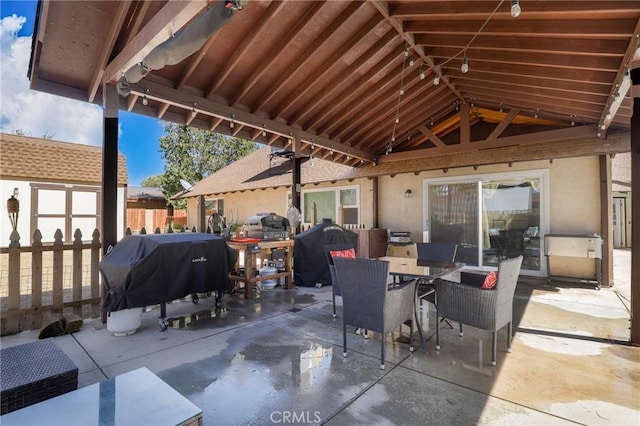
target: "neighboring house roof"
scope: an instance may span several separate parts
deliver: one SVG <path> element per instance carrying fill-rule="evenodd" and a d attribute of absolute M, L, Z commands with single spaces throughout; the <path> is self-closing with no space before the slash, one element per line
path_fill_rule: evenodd
<path fill-rule="evenodd" d="M 4 133 L 0 133 L 0 177 L 8 179 L 52 182 L 59 182 L 98 185 L 102 182 L 102 171 L 103 159 L 101 147 L 57 141 L 46 139 Z M 126 185 L 128 180 L 125 157 L 119 153 L 118 160 L 118 185 Z"/>
<path fill-rule="evenodd" d="M 149 187 L 127 187 L 127 201 L 136 201 L 140 202 L 155 201 L 165 201 L 165 197 L 163 193 L 161 188 Z"/>
<path fill-rule="evenodd" d="M 272 155 L 271 147 L 266 146 L 251 153 L 198 182 L 193 186 L 192 190 L 179 195 L 180 198 L 187 198 L 202 195 L 210 195 L 241 191 L 292 185 L 292 162 L 290 158 L 276 155 Z M 301 183 L 304 184 L 338 180 L 349 171 L 351 167 L 325 160 L 313 158 L 306 161 L 301 165 Z"/>
<path fill-rule="evenodd" d="M 631 152 L 616 154 L 612 161 L 612 191 L 625 192 L 631 192 Z"/>

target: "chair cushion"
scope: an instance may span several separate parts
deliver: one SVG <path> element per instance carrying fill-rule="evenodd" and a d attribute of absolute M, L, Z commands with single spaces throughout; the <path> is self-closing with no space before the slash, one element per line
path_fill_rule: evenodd
<path fill-rule="evenodd" d="M 481 288 L 486 289 L 491 289 L 495 288 L 497 281 L 497 274 L 495 271 L 491 271 L 493 272 L 488 273 L 485 278 Z"/>
<path fill-rule="evenodd" d="M 351 249 L 341 250 L 336 250 L 330 251 L 332 258 L 337 257 L 356 258 L 355 248 L 349 248 Z"/>

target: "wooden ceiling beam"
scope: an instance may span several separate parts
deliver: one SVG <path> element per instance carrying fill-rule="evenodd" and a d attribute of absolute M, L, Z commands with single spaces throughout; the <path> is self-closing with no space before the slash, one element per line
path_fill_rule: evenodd
<path fill-rule="evenodd" d="M 116 81 L 122 74 L 141 61 L 157 46 L 172 36 L 173 31 L 177 31 L 202 11 L 207 1 L 197 0 L 186 1 L 172 0 L 166 3 L 159 12 L 154 15 L 151 19 L 107 66 L 104 75 L 104 82 Z"/>
<path fill-rule="evenodd" d="M 217 32 L 212 35 L 198 51 L 189 57 L 187 65 L 183 69 L 180 75 L 177 79 L 176 87 L 179 89 L 183 88 L 195 71 L 204 58 L 206 54 L 213 45 L 218 42 L 220 32 Z"/>
<path fill-rule="evenodd" d="M 615 76 L 615 72 L 595 71 L 549 67 L 527 65 L 513 64 L 492 63 L 480 61 L 469 61 L 469 71 L 467 74 L 471 77 L 473 72 L 477 71 L 498 74 L 520 76 L 526 76 L 544 79 L 553 79 L 565 81 L 584 82 L 584 81 L 606 85 L 610 85 Z M 446 70 L 460 70 L 462 58 L 456 58 L 441 67 Z"/>
<path fill-rule="evenodd" d="M 565 19 L 542 20 L 528 19 L 490 20 L 483 29 L 482 33 L 488 35 L 540 37 L 543 43 L 545 37 L 600 38 L 629 38 L 636 23 L 636 19 L 630 17 L 621 19 L 587 19 L 583 20 Z M 482 20 L 457 20 L 454 25 L 450 20 L 446 21 L 440 20 L 411 20 L 404 22 L 403 28 L 405 32 L 411 33 L 434 34 L 467 34 L 472 36 L 477 32 Z"/>
<path fill-rule="evenodd" d="M 580 82 L 541 78 L 533 76 L 529 76 L 502 74 L 481 71 L 474 69 L 472 73 L 463 74 L 459 69 L 449 69 L 446 74 L 454 81 L 462 81 L 485 82 L 491 84 L 496 83 L 502 85 L 516 86 L 533 90 L 541 89 L 550 90 L 555 90 L 565 93 L 566 97 L 570 97 L 574 93 L 598 96 L 607 96 L 610 90 L 608 85 L 592 83 L 587 81 Z"/>
<path fill-rule="evenodd" d="M 340 137 L 346 140 L 359 140 L 364 141 L 380 139 L 386 139 L 391 140 L 396 115 L 397 99 L 397 94 L 394 99 L 390 96 L 380 97 L 389 101 L 385 102 L 377 99 L 372 101 L 371 105 L 376 105 L 359 118 L 360 125 L 348 126 L 354 131 L 350 134 L 340 133 Z M 447 90 L 445 86 L 429 87 L 419 82 L 415 86 L 407 85 L 405 95 L 400 106 L 399 121 L 396 125 L 396 135 L 404 133 L 410 129 L 415 129 L 417 125 L 425 122 L 431 117 L 424 112 L 442 92 Z"/>
<path fill-rule="evenodd" d="M 275 16 L 286 6 L 286 2 L 271 2 L 259 20 L 253 25 L 250 33 L 242 39 L 237 49 L 235 49 L 232 56 L 225 61 L 222 69 L 214 76 L 212 84 L 205 92 L 207 98 L 211 98 L 214 94 L 223 84 L 235 68 L 242 60 L 249 47 L 253 45 L 255 41 L 264 30 L 268 30 L 270 23 Z"/>
<path fill-rule="evenodd" d="M 425 149 L 400 152 L 395 152 L 378 159 L 378 163 L 392 162 L 416 158 L 424 158 L 439 155 L 497 148 L 501 148 L 509 146 L 516 146 L 560 140 L 570 138 L 595 137 L 597 132 L 597 126 L 592 125 L 588 126 L 574 127 L 568 128 L 500 138 L 490 141 L 481 141 L 465 144 L 448 145 L 444 147 L 429 148 Z"/>
<path fill-rule="evenodd" d="M 504 64 L 512 64 L 542 66 L 546 66 L 571 69 L 578 69 L 610 72 L 612 70 L 617 70 L 621 59 L 621 55 L 615 56 L 609 56 L 596 58 L 584 55 L 575 55 L 565 52 L 543 53 L 528 51 L 518 51 L 514 50 L 506 51 L 500 48 L 493 50 L 477 50 L 473 44 L 467 49 L 466 56 L 470 62 L 481 61 L 492 63 L 496 62 Z M 461 49 L 444 47 L 437 47 L 425 49 L 425 53 L 434 58 L 434 63 L 440 63 L 459 54 Z"/>
<path fill-rule="evenodd" d="M 624 57 L 614 80 L 609 97 L 602 112 L 599 124 L 602 131 L 601 136 L 606 135 L 606 132 L 617 114 L 618 110 L 631 86 L 631 81 L 629 73 L 631 68 L 629 64 L 633 61 L 640 60 L 640 20 L 639 18 L 634 31 L 635 37 L 632 37 L 626 50 Z"/>
<path fill-rule="evenodd" d="M 433 73 L 437 72 L 437 68 L 433 61 L 429 56 L 425 55 L 423 48 L 415 44 L 415 34 L 410 33 L 405 30 L 403 21 L 390 15 L 388 3 L 380 0 L 372 0 L 370 2 L 384 18 L 398 33 L 412 51 L 416 52 L 417 56 L 421 59 L 424 64 L 430 68 Z M 446 77 L 442 76 L 441 79 L 442 84 L 447 87 L 459 98 L 462 98 L 456 87 L 451 84 Z"/>
<path fill-rule="evenodd" d="M 152 75 L 145 78 L 144 87 L 139 84 L 134 84 L 132 92 L 135 95 L 141 95 L 148 89 L 147 95 L 150 100 L 165 102 L 182 110 L 191 111 L 195 102 L 197 112 L 211 117 L 215 116 L 228 120 L 232 115 L 237 125 L 241 124 L 262 131 L 263 127 L 269 133 L 275 133 L 286 138 L 295 136 L 304 141 L 314 140 L 316 145 L 340 152 L 344 152 L 367 161 L 373 161 L 373 155 L 347 145 L 338 140 L 331 139 L 313 134 L 282 122 L 266 118 L 235 107 L 172 88 L 159 83 Z"/>
<path fill-rule="evenodd" d="M 606 102 L 607 97 L 603 95 L 586 94 L 573 92 L 571 94 L 567 91 L 537 87 L 529 87 L 516 85 L 504 84 L 493 82 L 480 81 L 469 79 L 465 80 L 452 78 L 452 81 L 456 83 L 460 89 L 467 88 L 489 89 L 503 92 L 518 93 L 524 95 L 533 95 L 551 98 L 565 99 L 570 96 L 573 100 L 596 105 L 602 105 Z"/>
<path fill-rule="evenodd" d="M 306 9 L 305 14 L 298 19 L 293 27 L 289 28 L 288 32 L 272 48 L 261 61 L 259 66 L 254 69 L 252 73 L 233 94 L 233 98 L 230 99 L 230 104 L 235 105 L 241 101 L 248 92 L 252 89 L 274 62 L 280 60 L 280 57 L 286 53 L 289 45 L 293 43 L 304 29 L 314 18 L 326 3 L 324 2 L 312 2 L 310 7 Z"/>
<path fill-rule="evenodd" d="M 517 35 L 510 37 L 495 36 L 480 34 L 473 42 L 471 46 L 475 50 L 496 50 L 547 53 L 562 53 L 569 52 L 573 55 L 606 56 L 620 57 L 620 53 L 628 43 L 624 39 L 581 39 L 557 38 L 533 39 Z M 425 47 L 437 47 L 463 49 L 470 41 L 469 36 L 464 35 L 415 34 L 416 44 Z"/>
<path fill-rule="evenodd" d="M 537 95 L 531 95 L 514 93 L 506 91 L 484 89 L 473 87 L 465 87 L 464 92 L 468 97 L 484 99 L 503 99 L 505 103 L 514 107 L 518 107 L 531 110 L 535 109 L 557 111 L 558 109 L 580 111 L 599 115 L 602 108 L 600 105 L 591 104 L 575 101 L 571 99 L 553 98 L 549 98 Z M 518 103 L 511 103 L 514 101 Z"/>
<path fill-rule="evenodd" d="M 311 74 L 307 80 L 307 84 L 299 86 L 294 92 L 290 93 L 286 100 L 275 108 L 273 115 L 275 117 L 281 117 L 298 102 L 301 97 L 321 82 L 322 77 L 326 75 L 328 71 L 338 64 L 341 58 L 350 52 L 355 42 L 362 39 L 377 28 L 379 28 L 381 21 L 376 15 L 354 33 L 348 41 L 342 44 L 339 48 L 335 49 L 331 55 Z"/>
<path fill-rule="evenodd" d="M 390 5 L 389 12 L 391 16 L 402 19 L 433 19 L 438 18 L 451 19 L 451 15 L 465 19 L 485 19 L 496 7 L 495 1 L 475 1 L 469 2 L 461 9 L 458 2 L 452 1 L 395 3 Z M 528 17 L 537 19 L 560 16 L 570 18 L 576 18 L 581 17 L 590 18 L 604 14 L 610 17 L 613 12 L 619 14 L 632 13 L 637 10 L 637 2 L 632 1 L 600 2 L 595 4 L 602 7 L 598 11 L 591 2 L 573 1 L 535 2 L 527 1 L 522 4 L 522 13 Z M 506 2 L 496 14 L 496 18 L 513 19 L 510 15 L 510 4 Z"/>
<path fill-rule="evenodd" d="M 304 122 L 304 128 L 318 128 L 323 122 L 334 121 L 335 117 L 340 115 L 341 111 L 349 110 L 349 107 L 344 105 L 348 102 L 354 102 L 354 99 L 359 99 L 366 94 L 371 92 L 371 85 L 385 84 L 379 82 L 387 76 L 381 76 L 384 71 L 400 56 L 405 48 L 397 46 L 390 53 L 380 60 L 370 69 L 363 75 L 359 77 L 355 83 L 346 87 L 338 94 L 333 98 L 338 101 L 330 102 L 320 111 L 315 113 L 310 117 L 310 121 Z M 396 70 L 397 66 L 392 69 Z"/>
<path fill-rule="evenodd" d="M 380 70 L 386 66 L 396 56 L 400 53 L 399 49 L 394 49 L 394 53 L 387 55 L 388 60 L 384 60 L 370 68 L 365 72 L 362 71 L 370 65 L 371 58 L 375 56 L 377 52 L 383 50 L 397 35 L 393 30 L 389 30 L 373 45 L 355 60 L 349 66 L 344 72 L 345 78 L 340 81 L 335 81 L 331 82 L 320 91 L 317 95 L 312 97 L 308 102 L 299 108 L 299 112 L 292 117 L 290 121 L 303 122 L 310 115 L 314 115 L 320 122 L 323 118 L 322 114 L 316 114 L 314 110 L 331 96 L 338 99 L 342 100 L 356 92 L 369 83 L 369 75 L 374 76 Z M 338 96 L 337 91 L 343 90 Z M 316 122 L 310 124 L 315 126 Z M 336 103 L 330 103 L 331 106 Z"/>
<path fill-rule="evenodd" d="M 508 126 L 513 120 L 519 112 L 519 109 L 514 108 L 509 111 L 501 121 L 494 129 L 491 133 L 487 138 L 487 141 L 491 141 L 496 140 L 499 136 Z"/>
<path fill-rule="evenodd" d="M 306 48 L 304 54 L 298 56 L 294 62 L 287 67 L 287 72 L 282 74 L 275 83 L 271 84 L 267 90 L 263 91 L 259 99 L 253 106 L 254 111 L 259 110 L 277 94 L 281 91 L 286 84 L 303 68 L 309 66 L 309 62 L 315 57 L 317 51 L 327 45 L 330 39 L 340 28 L 344 26 L 351 16 L 357 12 L 365 3 L 351 3 L 348 6 L 331 25 L 324 30 L 308 48 Z"/>
<path fill-rule="evenodd" d="M 94 102 L 96 94 L 103 82 L 102 78 L 104 74 L 104 70 L 110 55 L 112 51 L 125 19 L 128 10 L 131 4 L 131 0 L 121 1 L 111 22 L 110 28 L 102 45 L 102 49 L 95 65 L 94 73 L 89 84 L 88 96 L 87 99 L 90 103 Z"/>

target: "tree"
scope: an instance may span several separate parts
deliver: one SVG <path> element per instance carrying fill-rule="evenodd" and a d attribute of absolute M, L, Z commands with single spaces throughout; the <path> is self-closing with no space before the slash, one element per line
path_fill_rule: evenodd
<path fill-rule="evenodd" d="M 156 174 L 158 175 L 149 176 L 142 181 L 141 184 L 142 187 L 161 188 L 162 184 L 163 174 Z"/>
<path fill-rule="evenodd" d="M 257 149 L 257 144 L 253 142 L 187 126 L 167 123 L 164 128 L 166 135 L 160 138 L 160 152 L 165 162 L 165 172 L 162 176 L 162 189 L 168 200 L 173 196 L 184 189 L 180 183 L 180 178 L 194 184 L 220 169 L 243 157 Z"/>

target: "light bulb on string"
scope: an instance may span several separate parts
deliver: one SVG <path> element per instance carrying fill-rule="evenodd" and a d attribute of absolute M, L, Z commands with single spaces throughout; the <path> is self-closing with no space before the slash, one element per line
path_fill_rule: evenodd
<path fill-rule="evenodd" d="M 229 128 L 234 129 L 235 125 L 234 120 L 234 115 L 232 115 L 230 122 Z"/>
<path fill-rule="evenodd" d="M 266 137 L 267 135 L 265 128 L 266 128 L 266 125 L 263 125 L 262 134 L 263 137 Z"/>
<path fill-rule="evenodd" d="M 413 66 L 415 62 L 413 56 L 411 56 L 409 62 L 409 66 L 411 67 Z"/>
<path fill-rule="evenodd" d="M 196 103 L 194 101 L 191 113 L 191 117 L 194 118 L 197 114 L 197 112 L 195 108 L 196 107 Z"/>
<path fill-rule="evenodd" d="M 424 80 L 426 77 L 426 75 L 423 69 L 422 65 L 421 63 L 419 74 L 419 78 L 420 80 Z"/>
<path fill-rule="evenodd" d="M 511 0 L 511 16 L 515 18 L 519 16 L 521 13 L 521 8 L 519 4 L 519 0 Z"/>
<path fill-rule="evenodd" d="M 469 67 L 468 60 L 466 56 L 466 52 L 465 50 L 465 55 L 463 58 L 461 67 L 461 71 L 462 73 L 466 73 L 469 71 Z"/>

